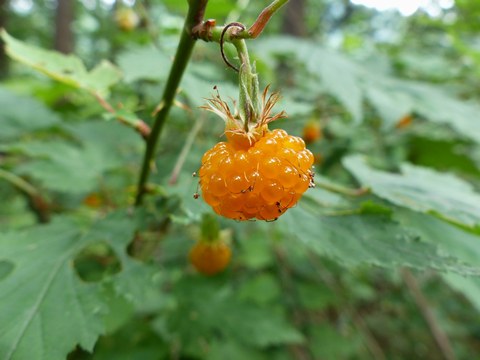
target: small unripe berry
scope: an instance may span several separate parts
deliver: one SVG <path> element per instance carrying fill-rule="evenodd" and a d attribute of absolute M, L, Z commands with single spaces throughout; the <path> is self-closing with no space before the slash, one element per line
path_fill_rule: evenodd
<path fill-rule="evenodd" d="M 118 9 L 115 13 L 115 20 L 118 27 L 122 30 L 127 32 L 131 31 L 137 27 L 140 21 L 139 17 L 133 9 L 125 7 Z"/>
<path fill-rule="evenodd" d="M 231 257 L 231 250 L 227 243 L 223 241 L 217 241 L 213 242 L 200 240 L 191 248 L 189 255 L 190 263 L 201 273 L 207 275 L 214 275 L 224 270 L 229 264 Z"/>

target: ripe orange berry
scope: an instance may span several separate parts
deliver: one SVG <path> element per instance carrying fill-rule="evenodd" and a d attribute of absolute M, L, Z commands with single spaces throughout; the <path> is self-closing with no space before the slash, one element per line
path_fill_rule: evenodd
<path fill-rule="evenodd" d="M 213 241 L 198 240 L 190 250 L 189 257 L 191 264 L 201 273 L 207 275 L 214 275 L 224 270 L 230 262 L 231 256 L 231 250 L 225 241 Z"/>
<path fill-rule="evenodd" d="M 295 205 L 301 196 L 309 187 L 313 186 L 313 174 L 311 170 L 314 160 L 312 153 L 305 147 L 305 143 L 301 138 L 289 135 L 283 130 L 278 129 L 271 131 L 267 130 L 252 144 L 246 147 L 244 141 L 239 143 L 230 137 L 228 142 L 220 142 L 204 154 L 201 167 L 199 171 L 200 183 L 203 198 L 214 210 L 218 214 L 231 219 L 240 220 L 256 219 L 263 220 L 275 220 L 287 210 Z"/>
<path fill-rule="evenodd" d="M 322 131 L 321 127 L 319 123 L 314 121 L 309 121 L 305 126 L 303 129 L 303 134 L 302 136 L 306 143 L 312 143 L 322 138 Z"/>

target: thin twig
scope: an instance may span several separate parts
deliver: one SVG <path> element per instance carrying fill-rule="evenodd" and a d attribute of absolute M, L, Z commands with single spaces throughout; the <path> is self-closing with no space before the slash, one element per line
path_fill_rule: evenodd
<path fill-rule="evenodd" d="M 449 360 L 455 360 L 456 357 L 447 335 L 439 325 L 431 308 L 419 285 L 417 280 L 410 270 L 407 268 L 401 268 L 401 274 L 402 278 L 410 292 L 413 298 L 426 322 L 431 332 L 433 338 L 444 359 Z"/>
<path fill-rule="evenodd" d="M 189 0 L 189 8 L 184 27 L 182 31 L 179 43 L 163 94 L 161 102 L 162 106 L 157 113 L 155 119 L 151 132 L 146 144 L 146 148 L 143 161 L 140 175 L 137 187 L 137 193 L 135 203 L 136 207 L 141 204 L 146 190 L 146 183 L 151 171 L 152 160 L 154 156 L 158 140 L 174 100 L 181 79 L 189 61 L 195 42 L 195 40 L 192 35 L 193 28 L 202 23 L 208 0 Z"/>
<path fill-rule="evenodd" d="M 178 157 L 175 165 L 173 169 L 169 180 L 169 184 L 172 185 L 176 184 L 179 174 L 184 164 L 189 152 L 198 133 L 202 127 L 205 120 L 205 116 L 203 115 L 196 121 L 194 126 L 189 133 L 187 138 L 181 151 Z"/>
<path fill-rule="evenodd" d="M 130 120 L 118 114 L 111 104 L 104 98 L 97 93 L 93 92 L 95 93 L 91 93 L 95 98 L 100 105 L 107 111 L 112 114 L 113 114 L 116 119 L 123 124 L 133 127 L 138 133 L 140 133 L 143 138 L 146 139 L 149 137 L 151 130 L 149 126 L 144 121 L 140 119 Z"/>

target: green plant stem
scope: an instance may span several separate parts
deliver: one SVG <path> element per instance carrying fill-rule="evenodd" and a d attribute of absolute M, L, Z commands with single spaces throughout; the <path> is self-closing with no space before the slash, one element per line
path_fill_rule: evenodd
<path fill-rule="evenodd" d="M 344 195 L 353 197 L 357 197 L 365 195 L 371 192 L 369 188 L 363 188 L 353 189 L 349 188 L 339 185 L 326 182 L 322 182 L 316 179 L 315 184 L 318 188 L 322 188 L 328 191 L 338 193 Z"/>
<path fill-rule="evenodd" d="M 43 197 L 39 190 L 29 183 L 17 175 L 6 170 L 0 169 L 0 178 L 10 183 L 27 196 L 30 204 L 31 209 L 35 212 L 39 222 L 44 223 L 48 222 L 50 220 L 49 207 L 48 203 Z"/>
<path fill-rule="evenodd" d="M 163 94 L 161 102 L 149 137 L 148 138 L 140 175 L 137 188 L 137 194 L 135 202 L 135 206 L 141 205 L 145 191 L 145 185 L 150 174 L 152 163 L 158 140 L 174 100 L 180 81 L 187 66 L 196 40 L 191 35 L 194 27 L 202 22 L 205 10 L 208 0 L 189 0 L 189 8 L 175 56 Z"/>
<path fill-rule="evenodd" d="M 16 187 L 23 192 L 31 197 L 39 196 L 40 194 L 38 190 L 36 188 L 20 177 L 12 173 L 2 169 L 0 169 L 0 178 L 2 178 Z"/>

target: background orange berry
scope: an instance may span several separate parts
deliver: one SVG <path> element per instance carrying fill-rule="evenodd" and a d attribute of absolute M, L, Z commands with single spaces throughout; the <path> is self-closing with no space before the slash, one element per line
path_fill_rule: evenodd
<path fill-rule="evenodd" d="M 312 143 L 322 138 L 322 129 L 318 121 L 309 121 L 305 126 L 303 129 L 303 133 L 302 137 L 305 141 L 307 143 Z"/>
<path fill-rule="evenodd" d="M 86 196 L 83 200 L 83 203 L 87 206 L 93 208 L 98 208 L 102 205 L 103 201 L 101 197 L 98 193 L 90 193 L 90 194 Z"/>
<path fill-rule="evenodd" d="M 117 24 L 120 29 L 127 32 L 134 30 L 138 25 L 140 21 L 139 17 L 133 9 L 129 8 L 119 8 L 115 13 L 115 20 Z"/>
<path fill-rule="evenodd" d="M 399 129 L 404 129 L 408 127 L 412 124 L 413 120 L 413 116 L 410 114 L 408 114 L 399 119 L 399 120 L 396 125 L 396 128 Z"/>
<path fill-rule="evenodd" d="M 223 241 L 207 241 L 201 240 L 196 242 L 194 246 L 190 249 L 189 257 L 191 264 L 201 273 L 207 275 L 214 275 L 224 270 L 229 264 L 231 257 L 231 248 Z"/>
<path fill-rule="evenodd" d="M 267 133 L 247 149 L 238 147 L 229 142 L 221 142 L 206 152 L 202 159 L 202 165 L 199 171 L 200 183 L 203 199 L 213 208 L 216 213 L 225 217 L 237 220 L 246 220 L 254 218 L 262 220 L 275 220 L 289 208 L 293 207 L 301 196 L 313 183 L 313 174 L 311 170 L 314 158 L 311 152 L 305 148 L 305 143 L 301 138 L 289 135 L 283 130 L 278 129 Z"/>

